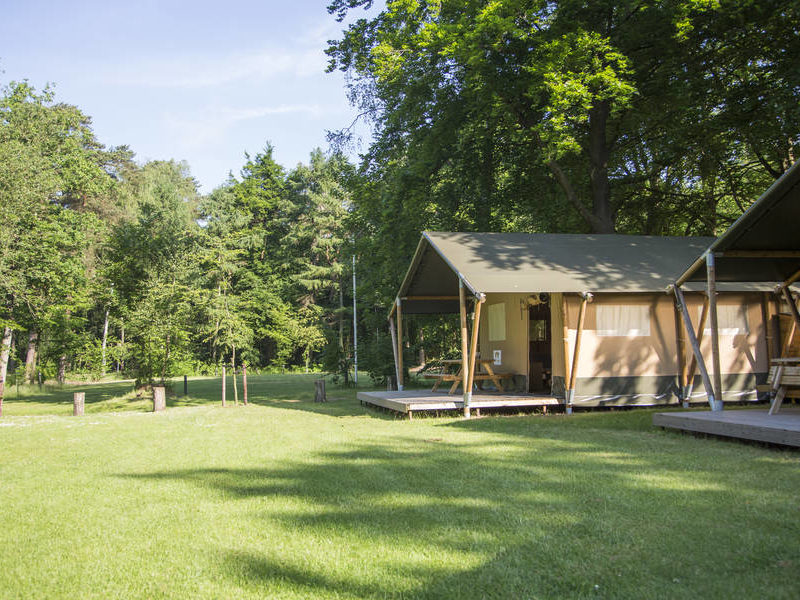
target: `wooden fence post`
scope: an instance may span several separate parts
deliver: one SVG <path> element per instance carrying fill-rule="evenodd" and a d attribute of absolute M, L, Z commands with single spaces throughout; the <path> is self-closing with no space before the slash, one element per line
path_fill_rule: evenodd
<path fill-rule="evenodd" d="M 73 416 L 84 416 L 85 392 L 74 392 L 73 397 Z"/>
<path fill-rule="evenodd" d="M 315 393 L 314 402 L 327 402 L 325 387 L 325 379 L 319 379 L 315 381 Z"/>
<path fill-rule="evenodd" d="M 222 406 L 225 407 L 226 405 L 226 368 L 223 364 L 222 369 Z"/>
<path fill-rule="evenodd" d="M 242 364 L 242 368 L 243 390 L 243 399 L 244 405 L 248 405 L 248 394 L 247 379 L 247 375 L 246 364 Z"/>
<path fill-rule="evenodd" d="M 161 386 L 153 386 L 153 412 L 159 412 L 165 410 L 166 406 L 165 395 L 165 387 Z"/>

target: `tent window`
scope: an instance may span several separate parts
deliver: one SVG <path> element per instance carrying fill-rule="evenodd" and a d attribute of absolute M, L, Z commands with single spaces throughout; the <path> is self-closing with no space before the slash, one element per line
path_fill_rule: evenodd
<path fill-rule="evenodd" d="M 488 329 L 489 341 L 505 341 L 506 337 L 506 329 L 505 306 L 504 302 L 488 306 Z"/>
<path fill-rule="evenodd" d="M 727 335 L 731 336 L 740 335 L 746 335 L 750 333 L 746 306 L 740 305 L 723 305 L 717 304 L 717 318 L 719 335 Z M 710 334 L 710 316 L 706 322 L 705 334 Z M 698 324 L 702 313 L 702 307 L 698 307 Z"/>
<path fill-rule="evenodd" d="M 633 337 L 650 335 L 650 307 L 646 305 L 608 305 L 602 304 L 596 306 L 596 335 L 601 336 L 608 336 Z"/>

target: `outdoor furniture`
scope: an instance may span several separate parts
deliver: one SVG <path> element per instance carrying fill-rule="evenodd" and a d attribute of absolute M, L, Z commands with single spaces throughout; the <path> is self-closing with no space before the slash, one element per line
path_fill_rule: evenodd
<path fill-rule="evenodd" d="M 790 358 L 777 358 L 772 360 L 768 381 L 771 386 L 771 393 L 772 397 L 769 414 L 774 415 L 779 411 L 784 398 L 789 397 L 795 398 L 800 397 L 800 357 L 792 357 Z"/>
<path fill-rule="evenodd" d="M 436 391 L 443 382 L 453 382 L 448 394 L 453 394 L 463 382 L 462 360 L 453 359 L 439 361 L 441 365 L 441 370 L 424 374 L 423 377 L 436 379 L 431 391 Z M 493 359 L 476 359 L 476 372 L 473 379 L 480 386 L 483 381 L 491 380 L 499 392 L 505 392 L 501 380 L 513 378 L 513 373 L 495 373 L 492 368 Z"/>

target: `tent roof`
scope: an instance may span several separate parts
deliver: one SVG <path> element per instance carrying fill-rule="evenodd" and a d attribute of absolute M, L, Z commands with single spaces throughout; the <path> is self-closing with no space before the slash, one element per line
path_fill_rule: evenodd
<path fill-rule="evenodd" d="M 783 283 L 800 271 L 800 236 L 797 231 L 800 224 L 800 161 L 785 173 L 724 233 L 684 272 L 679 281 L 704 281 L 706 277 L 705 269 L 700 268 L 703 264 L 706 252 L 715 253 L 716 280 L 720 282 L 764 282 Z"/>
<path fill-rule="evenodd" d="M 405 312 L 418 313 L 458 312 L 458 276 L 473 294 L 490 293 L 587 292 L 663 292 L 695 257 L 712 243 L 713 237 L 668 237 L 612 235 L 502 233 L 468 233 L 424 232 L 399 292 Z"/>

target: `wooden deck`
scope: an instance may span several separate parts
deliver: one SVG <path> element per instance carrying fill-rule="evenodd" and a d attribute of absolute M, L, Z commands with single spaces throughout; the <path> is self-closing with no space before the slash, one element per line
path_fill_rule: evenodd
<path fill-rule="evenodd" d="M 769 415 L 767 409 L 724 410 L 719 412 L 680 412 L 658 413 L 653 416 L 653 424 L 660 427 L 770 443 L 796 447 L 800 447 L 800 409 L 786 407 L 774 415 Z"/>
<path fill-rule="evenodd" d="M 389 391 L 359 392 L 357 396 L 358 400 L 365 404 L 384 408 L 405 414 L 412 419 L 412 412 L 459 410 L 463 410 L 463 400 L 461 395 L 450 395 L 444 392 L 432 392 L 424 390 L 408 390 L 404 391 Z M 562 400 L 548 396 L 516 394 L 487 394 L 473 393 L 471 405 L 472 409 L 476 410 L 476 414 L 480 414 L 480 409 L 512 407 L 537 407 L 563 404 Z"/>

